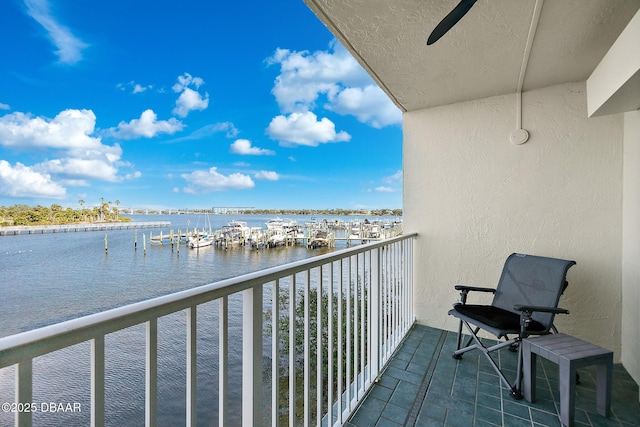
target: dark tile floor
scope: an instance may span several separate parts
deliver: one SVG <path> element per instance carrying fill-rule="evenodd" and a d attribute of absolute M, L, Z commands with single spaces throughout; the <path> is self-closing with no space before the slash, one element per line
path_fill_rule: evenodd
<path fill-rule="evenodd" d="M 560 426 L 557 365 L 538 357 L 537 401 L 531 404 L 525 400 L 514 401 L 480 351 L 468 352 L 460 361 L 450 357 L 455 348 L 456 334 L 423 326 L 414 326 L 375 385 L 346 425 L 350 427 L 395 426 L 506 426 L 510 427 L 527 426 Z M 638 386 L 621 365 L 615 365 L 613 375 L 611 417 L 605 418 L 596 413 L 595 370 L 591 368 L 579 369 L 581 385 L 577 386 L 575 417 L 576 426 L 609 426 L 640 427 L 640 407 Z M 507 378 L 515 378 L 517 355 L 505 349 L 498 352 L 497 358 L 501 367 L 507 373 Z"/>

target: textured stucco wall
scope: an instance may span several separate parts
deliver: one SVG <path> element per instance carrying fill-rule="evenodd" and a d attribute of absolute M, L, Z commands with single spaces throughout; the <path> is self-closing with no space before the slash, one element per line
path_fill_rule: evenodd
<path fill-rule="evenodd" d="M 640 383 L 640 243 L 640 111 L 624 113 L 624 177 L 623 210 L 622 299 L 622 361 L 625 367 L 638 383 Z"/>
<path fill-rule="evenodd" d="M 588 119 L 584 82 L 553 86 L 523 94 L 523 127 L 532 135 L 526 144 L 517 147 L 508 141 L 516 122 L 516 95 L 507 95 L 406 113 L 404 119 L 404 219 L 406 231 L 418 232 L 414 304 L 419 323 L 454 330 L 457 323 L 445 313 L 458 296 L 452 285 L 459 283 L 482 286 L 495 286 L 506 257 L 514 251 L 577 260 L 568 277 L 570 285 L 561 301 L 561 306 L 570 309 L 571 315 L 556 317 L 556 324 L 560 330 L 613 350 L 620 358 L 621 336 L 621 271 L 623 115 Z M 484 301 L 475 295 L 473 301 Z"/>

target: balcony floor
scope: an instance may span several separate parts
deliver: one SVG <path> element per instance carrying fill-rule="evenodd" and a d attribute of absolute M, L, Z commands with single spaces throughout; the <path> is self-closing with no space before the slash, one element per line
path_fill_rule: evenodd
<path fill-rule="evenodd" d="M 365 399 L 346 425 L 350 427 L 393 426 L 561 426 L 559 415 L 558 373 L 557 365 L 538 357 L 537 403 L 530 403 L 525 400 L 516 401 L 512 399 L 489 364 L 479 351 L 473 351 L 464 355 L 462 361 L 454 360 L 451 356 L 456 344 L 456 333 L 416 325 L 409 333 L 381 376 L 379 383 L 374 385 Z M 596 414 L 594 368 L 579 369 L 581 385 L 577 386 L 575 417 L 575 426 L 616 426 L 631 427 L 640 425 L 640 409 L 638 386 L 621 365 L 614 365 L 611 414 L 608 419 Z M 515 378 L 516 354 L 504 349 L 499 351 L 499 365 L 508 372 L 507 378 Z"/>

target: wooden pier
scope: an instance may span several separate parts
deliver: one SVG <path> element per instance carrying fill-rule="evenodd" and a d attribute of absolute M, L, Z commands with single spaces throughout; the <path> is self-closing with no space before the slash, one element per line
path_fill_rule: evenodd
<path fill-rule="evenodd" d="M 147 222 L 125 222 L 103 223 L 81 223 L 57 225 L 20 226 L 8 226 L 0 227 L 0 236 L 12 235 L 29 234 L 61 233 L 74 232 L 101 231 L 152 228 L 169 227 L 171 223 L 168 221 L 151 221 Z"/>

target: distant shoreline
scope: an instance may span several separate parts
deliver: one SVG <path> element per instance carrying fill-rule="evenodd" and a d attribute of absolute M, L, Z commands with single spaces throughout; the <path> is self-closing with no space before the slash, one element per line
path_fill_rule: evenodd
<path fill-rule="evenodd" d="M 311 216 L 315 215 L 322 216 L 402 216 L 402 209 L 383 209 L 361 210 L 335 209 L 235 209 L 230 208 L 226 210 L 198 209 L 136 209 L 132 211 L 125 209 L 120 210 L 120 215 L 174 215 L 197 214 L 226 215 L 302 215 Z"/>

